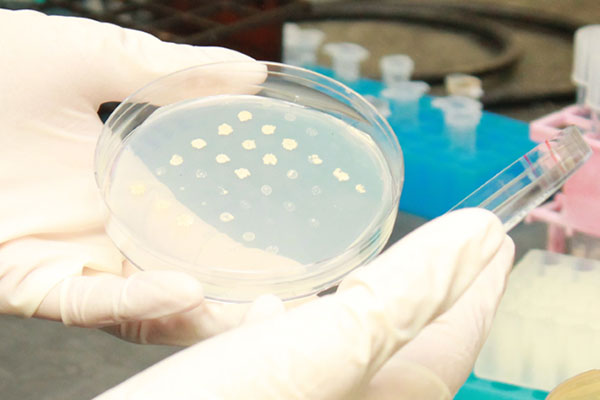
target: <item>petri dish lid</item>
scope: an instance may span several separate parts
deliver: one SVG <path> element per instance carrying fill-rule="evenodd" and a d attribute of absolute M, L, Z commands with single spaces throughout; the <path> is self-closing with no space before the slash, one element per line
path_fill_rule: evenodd
<path fill-rule="evenodd" d="M 250 301 L 262 294 L 271 293 L 287 300 L 315 293 L 335 285 L 345 274 L 368 261 L 380 251 L 390 235 L 397 210 L 403 179 L 402 153 L 397 140 L 385 119 L 361 96 L 337 81 L 305 69 L 276 63 L 246 61 L 203 65 L 172 74 L 151 83 L 126 99 L 107 120 L 96 150 L 96 178 L 108 209 L 107 232 L 125 256 L 140 269 L 174 269 L 186 272 L 202 281 L 208 299 L 233 302 Z"/>
<path fill-rule="evenodd" d="M 557 191 L 574 172 L 586 162 L 593 152 L 578 129 L 574 127 L 568 127 L 563 130 L 553 139 L 544 141 L 500 172 L 450 210 L 472 207 L 484 208 L 493 212 L 499 217 L 507 232 L 521 221 L 530 211 L 541 204 Z"/>

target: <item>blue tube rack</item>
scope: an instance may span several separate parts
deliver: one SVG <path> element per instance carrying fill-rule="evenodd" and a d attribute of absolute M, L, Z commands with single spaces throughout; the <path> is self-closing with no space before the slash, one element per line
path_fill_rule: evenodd
<path fill-rule="evenodd" d="M 529 127 L 527 123 L 484 111 L 476 132 L 475 150 L 465 148 L 456 143 L 455 137 L 445 125 L 442 112 L 431 104 L 433 97 L 425 96 L 420 99 L 418 113 L 409 119 L 394 110 L 387 119 L 398 138 L 404 155 L 405 179 L 400 202 L 400 210 L 426 218 L 433 218 L 443 214 L 508 165 L 537 145 L 529 139 Z M 362 95 L 378 96 L 384 87 L 381 82 L 368 79 L 361 79 L 357 82 L 345 83 L 350 87 Z M 332 70 L 318 66 L 309 68 L 330 77 L 335 77 Z"/>
<path fill-rule="evenodd" d="M 481 379 L 471 374 L 454 398 L 454 400 L 543 400 L 548 396 L 548 392 L 526 388 L 518 386 L 497 382 Z"/>

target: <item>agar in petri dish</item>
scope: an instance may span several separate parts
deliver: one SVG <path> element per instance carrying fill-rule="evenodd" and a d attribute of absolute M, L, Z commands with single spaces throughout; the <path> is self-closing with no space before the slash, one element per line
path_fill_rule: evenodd
<path fill-rule="evenodd" d="M 110 213 L 106 231 L 126 256 L 141 269 L 178 269 L 189 273 L 205 284 L 207 298 L 225 301 L 249 301 L 262 293 L 273 293 L 285 299 L 304 296 L 334 285 L 345 273 L 373 257 L 385 244 L 394 222 L 399 198 L 399 176 L 372 136 L 331 113 L 285 100 L 250 94 L 224 94 L 187 99 L 158 107 L 122 139 L 100 186 Z"/>
<path fill-rule="evenodd" d="M 153 211 L 142 207 L 165 197 L 172 198 L 185 209 L 232 239 L 242 238 L 244 232 L 255 232 L 252 246 L 261 249 L 276 245 L 280 255 L 305 265 L 334 256 L 348 247 L 367 228 L 382 206 L 380 201 L 390 190 L 392 180 L 382 154 L 369 137 L 331 117 L 291 104 L 245 96 L 227 96 L 201 99 L 162 110 L 140 126 L 123 148 L 113 169 L 109 205 L 112 210 L 126 206 L 122 214 L 143 213 L 148 220 L 153 218 Z M 334 143 L 326 135 L 310 137 L 303 134 L 308 127 L 319 131 L 342 132 Z M 231 135 L 214 135 L 211 123 L 217 126 L 224 120 L 234 129 Z M 280 127 L 272 137 L 261 134 L 261 127 L 267 123 Z M 241 144 L 250 141 L 267 154 L 246 151 Z M 201 154 L 188 144 L 199 138 L 206 144 Z M 307 229 L 305 221 L 312 218 L 320 220 L 319 230 Z M 327 189 L 318 199 L 311 195 L 315 186 Z M 240 109 L 252 114 L 252 119 L 236 118 Z M 252 205 L 252 212 L 248 212 L 239 206 L 242 201 Z M 267 214 L 278 223 L 274 226 L 264 224 Z M 292 111 L 297 118 L 288 122 L 284 116 Z M 128 188 L 132 198 L 123 199 L 124 188 Z M 197 180 L 197 170 L 204 171 L 205 179 Z M 146 187 L 163 187 L 162 191 L 142 190 Z M 207 201 L 212 207 L 200 207 L 201 200 Z M 165 174 L 149 173 L 165 167 Z M 138 202 L 130 201 L 142 196 L 148 197 Z M 148 243 L 153 247 L 161 248 L 161 243 Z M 288 137 L 283 139 L 276 136 L 280 132 Z M 229 223 L 232 215 L 237 215 L 234 223 Z M 209 127 L 199 132 L 198 126 Z M 363 189 L 368 182 L 369 192 Z M 179 187 L 187 187 L 182 194 Z"/>

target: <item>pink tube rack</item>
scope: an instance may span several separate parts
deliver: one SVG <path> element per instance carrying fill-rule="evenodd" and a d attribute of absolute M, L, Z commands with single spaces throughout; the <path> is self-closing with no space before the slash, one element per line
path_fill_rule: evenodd
<path fill-rule="evenodd" d="M 592 156 L 564 185 L 561 192 L 556 195 L 552 201 L 532 211 L 526 219 L 527 222 L 542 221 L 549 225 L 547 249 L 556 252 L 565 252 L 566 246 L 566 238 L 578 232 L 600 238 L 600 139 L 592 133 L 592 121 L 588 111 L 581 106 L 573 105 L 534 121 L 530 125 L 530 136 L 532 140 L 539 142 L 549 139 L 557 135 L 561 129 L 567 126 L 574 125 L 584 132 L 584 138 L 593 150 Z"/>

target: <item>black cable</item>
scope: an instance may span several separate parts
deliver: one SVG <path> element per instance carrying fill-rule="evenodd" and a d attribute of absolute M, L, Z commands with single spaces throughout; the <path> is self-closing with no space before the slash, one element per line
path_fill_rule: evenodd
<path fill-rule="evenodd" d="M 536 9 L 530 9 L 525 7 L 494 4 L 467 3 L 454 0 L 449 0 L 442 3 L 422 0 L 418 2 L 412 1 L 403 1 L 399 3 L 403 6 L 418 9 L 423 8 L 427 9 L 436 8 L 449 11 L 496 21 L 500 20 L 506 23 L 519 26 L 525 29 L 535 29 L 539 31 L 543 30 L 549 34 L 571 42 L 576 30 L 582 25 L 581 21 L 571 19 L 567 16 Z M 508 91 L 498 90 L 486 93 L 481 100 L 486 107 L 503 108 L 542 102 L 572 103 L 575 96 L 575 89 L 571 87 L 549 88 L 543 91 Z"/>
<path fill-rule="evenodd" d="M 543 28 L 555 35 L 560 35 L 570 40 L 573 36 L 575 30 L 581 26 L 581 21 L 574 20 L 564 15 L 560 15 L 537 9 L 530 9 L 525 7 L 521 7 L 493 4 L 485 4 L 451 0 L 443 2 L 422 0 L 418 2 L 412 1 L 401 1 L 396 3 L 405 7 L 430 9 L 434 8 L 451 10 L 457 12 L 472 14 L 496 20 L 501 20 L 511 23 L 518 23 L 529 28 Z"/>
<path fill-rule="evenodd" d="M 494 51 L 494 55 L 484 63 L 473 65 L 466 65 L 448 70 L 425 74 L 416 73 L 414 78 L 432 83 L 442 82 L 447 74 L 454 72 L 483 76 L 503 70 L 515 64 L 521 55 L 521 50 L 512 37 L 509 31 L 500 25 L 479 19 L 468 18 L 454 13 L 440 13 L 435 8 L 429 9 L 419 9 L 399 4 L 360 2 L 353 3 L 337 2 L 337 3 L 314 4 L 307 13 L 295 16 L 293 20 L 298 22 L 332 20 L 385 20 L 431 26 L 446 30 L 455 31 L 467 34 L 476 35 Z"/>
<path fill-rule="evenodd" d="M 457 72 L 483 77 L 505 71 L 516 64 L 522 51 L 513 39 L 508 28 L 496 22 L 500 20 L 506 23 L 517 24 L 530 29 L 545 30 L 550 34 L 570 41 L 576 29 L 580 26 L 579 22 L 560 16 L 545 12 L 517 7 L 468 3 L 452 1 L 444 2 L 423 0 L 418 2 L 403 1 L 394 3 L 375 1 L 350 3 L 340 2 L 313 5 L 310 11 L 295 18 L 296 21 L 351 20 L 383 20 L 426 25 L 478 36 L 491 46 L 495 53 L 487 62 L 473 66 L 460 66 L 447 71 L 438 71 L 428 74 L 416 74 L 413 78 L 439 84 L 448 73 Z M 523 105 L 545 101 L 570 102 L 575 96 L 574 88 L 555 88 L 542 91 L 501 91 L 487 92 L 481 100 L 486 107 L 501 107 Z"/>

